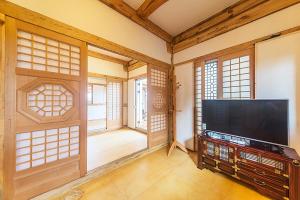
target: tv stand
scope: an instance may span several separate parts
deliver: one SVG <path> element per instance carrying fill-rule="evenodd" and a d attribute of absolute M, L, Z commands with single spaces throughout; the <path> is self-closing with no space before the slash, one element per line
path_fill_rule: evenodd
<path fill-rule="evenodd" d="M 214 132 L 209 132 L 205 131 L 200 135 L 198 137 L 198 168 L 202 169 L 206 168 L 216 172 L 220 172 L 228 175 L 254 187 L 259 192 L 274 199 L 278 199 L 300 200 L 300 157 L 293 148 L 255 141 L 251 141 L 247 139 Z"/>
<path fill-rule="evenodd" d="M 281 146 L 273 144 L 266 143 L 258 141 L 252 141 L 251 139 L 250 143 L 250 147 L 258 149 L 265 151 L 266 151 L 278 154 L 284 154 L 283 148 Z"/>

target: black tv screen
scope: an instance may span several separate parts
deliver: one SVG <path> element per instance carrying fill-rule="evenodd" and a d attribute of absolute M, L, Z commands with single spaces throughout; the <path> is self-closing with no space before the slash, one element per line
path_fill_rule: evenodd
<path fill-rule="evenodd" d="M 202 100 L 202 121 L 204 129 L 248 138 L 251 139 L 259 140 L 277 144 L 288 145 L 288 100 Z"/>

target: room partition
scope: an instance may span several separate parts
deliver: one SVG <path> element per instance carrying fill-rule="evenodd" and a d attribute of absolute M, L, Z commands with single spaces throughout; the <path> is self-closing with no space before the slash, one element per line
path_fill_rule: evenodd
<path fill-rule="evenodd" d="M 148 145 L 150 148 L 161 144 L 166 144 L 168 141 L 168 97 L 167 99 L 168 91 L 168 81 L 169 83 L 168 74 L 168 69 L 157 67 L 152 65 L 148 65 L 147 72 L 147 76 L 148 84 L 147 82 L 148 90 L 148 131 Z"/>
<path fill-rule="evenodd" d="M 6 22 L 6 77 L 5 110 L 5 139 L 4 153 L 5 166 L 4 173 L 5 197 L 9 199 L 27 199 L 83 176 L 86 172 L 86 119 L 87 57 L 86 43 L 52 31 L 7 17 Z"/>

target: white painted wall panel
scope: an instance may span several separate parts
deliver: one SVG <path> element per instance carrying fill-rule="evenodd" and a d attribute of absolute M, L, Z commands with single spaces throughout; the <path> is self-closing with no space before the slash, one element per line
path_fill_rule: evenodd
<path fill-rule="evenodd" d="M 299 129 L 300 121 L 300 52 L 300 32 L 298 32 L 260 43 L 256 45 L 256 98 L 265 99 L 289 99 L 289 138 L 290 146 L 296 149 L 300 154 L 300 127 Z"/>
<path fill-rule="evenodd" d="M 123 65 L 107 61 L 96 58 L 89 56 L 88 59 L 88 71 L 91 72 L 100 74 L 105 75 L 114 76 L 123 78 L 127 78 L 127 72 L 123 70 Z"/>
<path fill-rule="evenodd" d="M 176 91 L 176 116 L 177 124 L 176 122 L 177 136 L 177 140 L 187 148 L 193 150 L 193 135 L 194 129 L 193 106 L 193 66 L 192 62 L 175 68 L 176 81 L 182 85 Z"/>

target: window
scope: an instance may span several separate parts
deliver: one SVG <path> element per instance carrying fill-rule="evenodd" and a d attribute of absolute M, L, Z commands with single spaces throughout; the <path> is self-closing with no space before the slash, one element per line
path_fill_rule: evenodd
<path fill-rule="evenodd" d="M 222 62 L 222 66 L 223 92 L 223 98 L 226 99 L 249 99 L 251 98 L 250 83 L 250 55 L 243 55 L 245 56 L 240 56 L 227 59 Z"/>
<path fill-rule="evenodd" d="M 246 50 L 241 51 L 227 54 L 226 51 L 223 55 L 215 56 L 213 54 L 205 57 L 209 59 L 200 59 L 195 62 L 195 131 L 197 134 L 201 134 L 202 128 L 202 99 L 249 99 L 254 98 L 254 78 L 253 74 L 254 66 L 253 60 L 254 56 L 254 47 Z"/>
<path fill-rule="evenodd" d="M 106 101 L 106 94 L 105 96 L 106 90 L 106 85 L 91 83 L 89 83 L 88 86 L 88 104 L 91 105 L 97 105 L 104 104 Z"/>
<path fill-rule="evenodd" d="M 107 93 L 108 97 L 107 101 L 108 113 L 107 118 L 108 116 L 108 120 L 119 120 L 121 117 L 121 83 L 119 82 L 108 82 L 107 87 Z"/>

